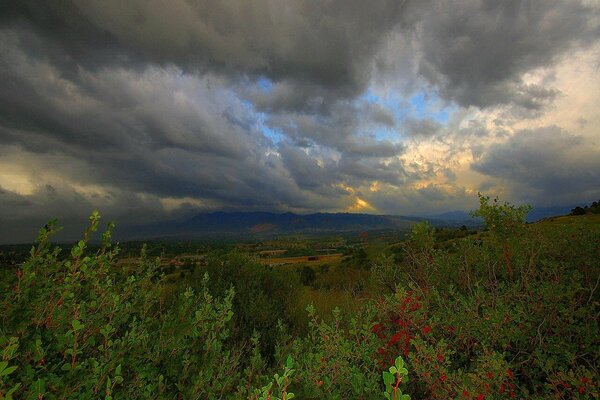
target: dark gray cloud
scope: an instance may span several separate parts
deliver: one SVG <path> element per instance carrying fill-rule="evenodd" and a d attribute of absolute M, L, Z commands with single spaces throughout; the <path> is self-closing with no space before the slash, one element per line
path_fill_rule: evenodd
<path fill-rule="evenodd" d="M 555 0 L 509 1 L 472 0 L 468 1 L 424 1 L 410 17 L 406 26 L 412 26 L 421 48 L 420 72 L 426 80 L 440 89 L 440 94 L 445 98 L 466 106 L 472 105 L 484 107 L 515 102 L 526 108 L 538 109 L 553 97 L 553 92 L 546 89 L 527 86 L 521 81 L 522 74 L 536 68 L 552 66 L 562 55 L 598 40 L 600 33 L 598 21 L 600 9 L 589 2 Z"/>
<path fill-rule="evenodd" d="M 397 143 L 393 143 L 389 140 L 378 140 L 373 133 L 379 128 L 389 128 L 394 126 L 394 118 L 390 111 L 380 106 L 366 103 L 358 103 L 343 101 L 337 101 L 330 106 L 328 113 L 282 112 L 272 114 L 267 118 L 266 123 L 271 129 L 281 133 L 298 145 L 306 147 L 316 144 L 325 146 L 351 157 L 390 157 L 401 154 L 403 150 L 403 145 Z"/>
<path fill-rule="evenodd" d="M 6 82 L 17 82 L 0 95 L 0 159 L 17 149 L 22 153 L 20 161 L 43 170 L 49 170 L 65 184 L 59 196 L 77 195 L 85 211 L 93 204 L 64 182 L 78 186 L 97 185 L 117 189 L 111 196 L 119 199 L 98 204 L 112 215 L 127 211 L 117 204 L 131 202 L 140 194 L 154 198 L 155 205 L 163 197 L 179 198 L 190 197 L 220 208 L 314 211 L 345 207 L 347 193 L 337 187 L 344 175 L 339 170 L 339 165 L 328 160 L 327 171 L 311 170 L 303 173 L 303 163 L 315 167 L 315 160 L 294 147 L 274 144 L 259 128 L 260 122 L 256 114 L 225 85 L 227 81 L 217 77 L 188 75 L 175 68 L 149 67 L 143 71 L 109 67 L 92 72 L 81 67 L 78 73 L 63 76 L 55 65 L 21 52 L 14 36 L 2 42 L 5 56 L 0 71 Z M 343 142 L 343 150 L 356 156 L 378 157 L 397 153 L 399 149 L 389 143 L 358 137 Z M 46 193 L 37 191 L 34 195 L 19 195 L 13 192 L 2 200 L 7 210 L 29 202 L 38 206 L 25 209 L 31 216 L 44 212 L 50 217 L 56 208 L 40 199 Z M 68 207 L 78 217 L 89 213 Z M 147 210 L 155 215 L 166 216 L 165 211 Z M 332 131 L 333 144 L 338 133 Z M 31 220 L 40 223 L 39 216 Z"/>
<path fill-rule="evenodd" d="M 441 131 L 442 125 L 436 121 L 432 119 L 428 118 L 422 119 L 413 118 L 409 117 L 403 121 L 403 126 L 407 135 L 411 136 L 420 137 L 430 137 L 436 134 Z"/>
<path fill-rule="evenodd" d="M 537 129 L 520 131 L 504 143 L 494 145 L 484 152 L 480 159 L 472 165 L 473 169 L 481 173 L 510 182 L 511 189 L 518 198 L 538 204 L 562 202 L 566 204 L 582 199 L 591 200 L 600 196 L 600 160 L 595 145 L 582 137 L 571 134 L 554 125 Z"/>
<path fill-rule="evenodd" d="M 3 228 L 0 232 L 0 243 L 30 242 L 34 240 L 37 231 L 51 218 L 58 218 L 61 224 L 66 229 L 58 236 L 64 240 L 72 240 L 80 238 L 85 226 L 87 218 L 93 210 L 102 205 L 104 223 L 115 219 L 120 227 L 139 225 L 141 221 L 156 221 L 173 216 L 167 214 L 159 201 L 156 197 L 141 195 L 116 189 L 111 193 L 99 195 L 97 194 L 83 195 L 67 185 L 41 185 L 33 193 L 24 195 L 0 188 L 0 224 Z"/>
<path fill-rule="evenodd" d="M 599 40 L 599 8 L 574 0 L 517 1 L 353 0 L 316 1 L 166 0 L 153 1 L 77 0 L 46 2 L 23 0 L 0 3 L 0 165 L 14 166 L 17 175 L 0 174 L 6 187 L 0 189 L 0 225 L 31 227 L 53 215 L 77 220 L 98 207 L 120 220 L 160 219 L 204 209 L 254 209 L 309 211 L 344 209 L 364 196 L 380 211 L 402 212 L 397 204 L 457 204 L 465 199 L 454 173 L 438 161 L 407 161 L 402 158 L 413 143 L 431 140 L 448 147 L 445 162 L 470 149 L 478 161 L 474 170 L 532 188 L 531 196 L 545 194 L 555 185 L 578 191 L 586 190 L 585 180 L 563 174 L 566 165 L 595 185 L 598 177 L 587 170 L 595 166 L 582 141 L 564 132 L 520 134 L 511 139 L 504 127 L 517 119 L 539 117 L 563 94 L 552 86 L 552 66 L 564 56 Z M 450 103 L 466 116 L 465 107 L 504 107 L 493 131 L 480 120 L 442 123 L 410 102 L 414 95 L 426 92 L 443 108 Z M 434 179 L 439 173 L 455 186 L 451 195 L 443 185 L 414 186 L 420 179 Z M 548 78 L 535 84 L 525 81 L 523 75 L 541 66 L 549 69 Z M 488 149 L 486 142 L 492 139 L 509 140 Z M 366 191 L 376 181 L 386 190 Z M 10 180 L 16 175 L 31 187 Z M 537 166 L 543 165 L 553 173 L 549 176 Z M 398 101 L 383 100 L 383 93 Z M 574 150 L 559 154 L 560 147 Z M 540 165 L 528 165 L 535 158 Z"/>
<path fill-rule="evenodd" d="M 254 1 L 250 4 L 236 0 L 163 0 L 150 3 L 143 1 L 79 1 L 43 2 L 24 0 L 17 2 L 2 2 L 0 22 L 19 34 L 30 52 L 42 53 L 61 66 L 64 73 L 76 71 L 78 64 L 93 69 L 113 65 L 138 65 L 142 69 L 149 63 L 160 65 L 174 64 L 186 71 L 202 73 L 210 70 L 231 76 L 267 76 L 278 85 L 267 96 L 255 97 L 256 106 L 269 110 L 285 108 L 317 108 L 330 103 L 334 98 L 352 96 L 361 92 L 372 78 L 372 72 L 400 68 L 398 61 L 384 56 L 391 53 L 400 58 L 418 58 L 419 74 L 428 82 L 439 88 L 443 97 L 465 105 L 489 106 L 514 101 L 524 107 L 537 109 L 551 99 L 552 93 L 543 88 L 532 88 L 521 81 L 521 74 L 538 67 L 551 65 L 562 54 L 597 40 L 600 30 L 597 20 L 600 10 L 586 2 L 570 0 L 495 1 L 483 0 L 457 1 L 413 1 L 377 0 L 366 3 L 361 0 L 320 2 L 306 0 L 277 3 L 266 0 Z M 393 42 L 403 43 L 397 55 Z M 401 67 L 403 75 L 411 73 L 406 67 Z"/>
<path fill-rule="evenodd" d="M 141 74 L 122 69 L 109 69 L 93 73 L 82 69 L 76 79 L 65 79 L 52 65 L 27 58 L 14 57 L 0 71 L 7 81 L 24 81 L 15 88 L 15 93 L 3 92 L 0 115 L 0 136 L 4 145 L 16 145 L 33 154 L 56 153 L 65 156 L 63 162 L 52 167 L 58 173 L 76 182 L 118 185 L 132 190 L 166 196 L 195 196 L 235 204 L 277 206 L 272 201 L 295 206 L 305 195 L 300 194 L 294 182 L 286 178 L 279 159 L 267 154 L 270 143 L 256 127 L 256 122 L 241 102 L 218 86 L 215 90 L 203 79 L 178 74 L 174 71 L 151 67 Z M 27 101 L 11 103 L 11 99 L 19 98 L 18 88 L 27 89 Z M 25 83 L 23 74 L 37 77 Z"/>
<path fill-rule="evenodd" d="M 328 2 L 296 1 L 283 3 L 260 0 L 250 3 L 233 0 L 174 0 L 166 0 L 149 3 L 145 1 L 79 1 L 45 2 L 25 1 L 5 3 L 1 10 L 6 22 L 33 27 L 40 35 L 49 37 L 54 45 L 59 46 L 71 57 L 78 61 L 92 64 L 129 61 L 165 64 L 173 63 L 192 70 L 267 75 L 276 80 L 287 79 L 345 90 L 354 91 L 364 86 L 368 77 L 369 60 L 389 30 L 397 24 L 404 2 L 392 0 L 377 0 L 368 4 L 362 1 L 332 1 Z"/>

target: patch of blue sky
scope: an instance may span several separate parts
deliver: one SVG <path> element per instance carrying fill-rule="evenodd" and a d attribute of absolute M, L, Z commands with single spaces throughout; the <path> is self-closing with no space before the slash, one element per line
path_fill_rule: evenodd
<path fill-rule="evenodd" d="M 260 123 L 260 128 L 263 134 L 268 138 L 275 144 L 278 144 L 284 140 L 284 135 L 281 131 L 277 129 L 273 129 L 263 122 Z"/>
<path fill-rule="evenodd" d="M 400 122 L 409 117 L 422 119 L 429 118 L 443 124 L 447 123 L 453 113 L 457 108 L 452 105 L 445 104 L 435 92 L 420 91 L 408 98 L 405 97 L 399 93 L 390 92 L 383 96 L 376 95 L 370 88 L 360 98 L 360 100 L 371 104 L 378 104 L 390 110 L 394 115 L 397 121 Z"/>
<path fill-rule="evenodd" d="M 401 113 L 402 107 L 399 107 L 399 103 L 393 100 L 390 100 L 390 96 L 386 96 L 383 98 L 374 93 L 372 90 L 368 89 L 357 100 L 357 104 L 359 107 L 361 103 L 367 103 L 373 105 L 379 105 L 390 110 L 398 121 L 400 117 L 404 117 Z M 366 134 L 372 136 L 375 140 L 380 141 L 386 140 L 392 142 L 397 142 L 399 138 L 396 128 L 382 125 L 377 125 L 369 128 Z"/>
<path fill-rule="evenodd" d="M 378 96 L 369 90 L 360 98 L 364 101 L 368 102 L 372 104 L 377 104 L 387 109 L 393 113 L 395 118 L 397 122 L 402 120 L 407 117 L 410 112 L 410 108 L 403 97 L 397 94 L 391 93 L 384 96 Z"/>
<path fill-rule="evenodd" d="M 372 132 L 372 133 L 377 141 L 383 141 L 385 140 L 390 142 L 395 143 L 399 142 L 399 138 L 397 130 L 393 128 L 381 126 L 377 126 Z"/>
<path fill-rule="evenodd" d="M 425 92 L 419 92 L 412 96 L 409 101 L 415 113 L 419 118 L 423 118 L 427 117 L 428 104 L 427 95 Z"/>
<path fill-rule="evenodd" d="M 223 94 L 231 97 L 237 101 L 243 108 L 251 120 L 255 121 L 256 125 L 255 126 L 265 137 L 269 139 L 275 144 L 277 144 L 283 140 L 284 134 L 280 130 L 274 129 L 268 126 L 267 119 L 268 117 L 266 113 L 256 111 L 253 103 L 249 100 L 239 96 L 235 91 L 227 89 L 228 90 L 223 90 Z"/>
<path fill-rule="evenodd" d="M 257 84 L 262 92 L 267 93 L 268 93 L 272 91 L 274 85 L 272 80 L 271 80 L 264 76 L 258 77 Z"/>
<path fill-rule="evenodd" d="M 258 128 L 266 138 L 270 139 L 273 144 L 278 144 L 284 140 L 284 134 L 281 130 L 270 127 L 267 121 L 267 115 L 262 112 L 257 112 L 253 109 L 252 111 L 257 122 Z"/>
<path fill-rule="evenodd" d="M 439 97 L 434 93 L 428 93 L 424 91 L 420 91 L 414 95 L 409 99 L 409 102 L 412 107 L 414 116 L 421 119 L 429 118 L 434 120 L 439 123 L 443 124 L 447 123 L 452 113 L 456 111 L 456 107 L 452 105 L 445 105 Z"/>
<path fill-rule="evenodd" d="M 399 96 L 393 95 L 379 96 L 369 89 L 357 99 L 360 106 L 361 102 L 374 105 L 377 104 L 387 109 L 394 114 L 395 121 L 400 121 L 405 118 L 408 111 L 405 103 Z M 378 141 L 386 140 L 395 143 L 399 141 L 399 138 L 397 128 L 383 125 L 377 125 L 374 127 L 369 129 L 369 135 L 373 136 Z"/>
<path fill-rule="evenodd" d="M 443 125 L 448 123 L 453 113 L 457 110 L 456 106 L 447 103 L 440 99 L 436 93 L 431 93 L 423 90 L 416 93 L 409 97 L 406 97 L 400 93 L 389 92 L 384 95 L 378 95 L 369 88 L 357 101 L 372 104 L 377 104 L 391 111 L 394 115 L 396 122 L 400 124 L 408 118 L 427 119 L 431 119 Z M 369 132 L 378 140 L 387 140 L 395 143 L 403 141 L 406 138 L 399 132 L 398 127 L 377 126 Z"/>
<path fill-rule="evenodd" d="M 381 100 L 379 96 L 377 96 L 374 92 L 369 89 L 364 93 L 364 94 L 360 96 L 360 100 L 373 104 L 377 104 L 377 103 L 381 104 Z"/>

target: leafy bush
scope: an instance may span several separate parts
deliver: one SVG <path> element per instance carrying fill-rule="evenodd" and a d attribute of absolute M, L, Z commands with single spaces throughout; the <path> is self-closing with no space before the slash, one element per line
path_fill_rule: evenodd
<path fill-rule="evenodd" d="M 294 397 L 291 387 L 296 385 L 301 392 L 311 393 L 317 375 L 326 382 L 315 387 L 331 398 L 346 398 L 349 393 L 380 393 L 381 387 L 372 359 L 375 344 L 368 328 L 362 329 L 353 321 L 351 330 L 341 329 L 338 314 L 334 326 L 319 321 L 315 313 L 310 312 L 312 334 L 303 339 L 274 341 L 286 331 L 282 322 L 275 322 L 285 311 L 267 300 L 269 294 L 283 298 L 277 291 L 290 294 L 288 275 L 260 272 L 249 259 L 233 254 L 220 260 L 221 271 L 208 267 L 217 276 L 212 283 L 206 272 L 196 285 L 196 290 L 189 287 L 178 294 L 159 271 L 159 259 L 151 260 L 143 247 L 138 265 L 120 269 L 115 261 L 120 250 L 110 244 L 113 223 L 102 235 L 102 246 L 93 254 L 88 251 L 88 242 L 98 227 L 100 216 L 94 213 L 82 240 L 73 246 L 68 257 L 61 257 L 60 248 L 51 248 L 50 239 L 58 229 L 54 220 L 42 229 L 28 260 L 6 284 L 12 288 L 2 296 L 2 325 L 0 341 L 3 351 L 0 363 L 0 398 L 71 398 L 75 399 L 118 398 L 233 398 L 288 400 Z M 276 348 L 271 355 L 274 361 L 264 360 L 261 335 L 257 329 L 267 333 Z M 283 362 L 283 349 L 293 353 L 298 360 L 297 370 L 290 356 Z M 322 369 L 322 363 L 314 361 L 319 355 L 335 362 Z M 364 351 L 355 355 L 354 347 L 360 337 Z M 241 333 L 252 327 L 256 329 L 249 340 Z M 257 319 L 235 319 L 236 303 L 241 318 L 247 318 L 254 313 Z M 237 297 L 231 285 L 236 282 L 242 295 Z M 281 367 L 284 373 L 272 375 L 271 371 Z M 215 297 L 211 292 L 223 292 L 222 297 Z M 258 286 L 251 285 L 256 277 Z"/>
<path fill-rule="evenodd" d="M 501 204 L 496 196 L 490 205 L 490 197 L 479 193 L 480 208 L 470 213 L 474 217 L 481 217 L 484 221 L 486 227 L 491 234 L 492 239 L 496 241 L 502 249 L 502 253 L 505 261 L 506 272 L 509 277 L 512 277 L 511 246 L 511 242 L 518 241 L 523 229 L 527 214 L 533 209 L 528 205 L 515 206 L 506 202 Z"/>
<path fill-rule="evenodd" d="M 23 398 L 75 398 L 79 399 L 105 397 L 139 398 L 160 397 L 170 393 L 178 393 L 185 397 L 213 397 L 217 394 L 234 391 L 237 385 L 240 349 L 227 343 L 232 315 L 231 307 L 234 293 L 232 289 L 221 299 L 214 298 L 204 289 L 199 295 L 190 289 L 181 294 L 169 310 L 163 308 L 161 277 L 157 275 L 158 263 L 142 255 L 139 265 L 127 272 L 115 270 L 113 262 L 119 250 L 110 245 L 112 223 L 102 237 L 103 245 L 95 255 L 86 254 L 88 240 L 98 226 L 100 216 L 95 212 L 90 218 L 90 225 L 84 236 L 71 250 L 70 257 L 60 260 L 58 249 L 51 249 L 49 238 L 58 230 L 54 221 L 40 231 L 37 247 L 31 248 L 31 257 L 16 274 L 13 290 L 2 298 L 4 326 L 0 335 L 3 342 L 9 337 L 17 337 L 20 350 L 16 356 L 17 371 L 9 376 L 8 387 L 20 384 L 18 392 Z"/>
<path fill-rule="evenodd" d="M 598 315 L 600 263 L 598 255 L 600 225 L 594 215 L 526 225 L 524 219 L 529 207 L 515 207 L 480 195 L 480 209 L 474 213 L 484 219 L 488 230 L 470 235 L 460 235 L 440 245 L 434 229 L 426 223 L 415 225 L 409 240 L 393 246 L 393 256 L 381 257 L 369 271 L 362 269 L 355 281 L 370 273 L 369 285 L 362 283 L 347 293 L 301 286 L 299 273 L 263 267 L 249 256 L 230 251 L 209 256 L 205 266 L 197 266 L 182 277 L 166 277 L 144 247 L 136 265 L 118 264 L 119 248 L 111 244 L 112 223 L 102 235 L 100 246 L 94 249 L 88 244 L 101 219 L 95 212 L 82 239 L 65 255 L 49 241 L 58 228 L 53 220 L 42 229 L 26 263 L 19 268 L 3 270 L 0 282 L 0 399 L 194 398 L 213 399 L 400 399 L 416 398 L 449 399 L 557 398 L 562 399 L 599 398 L 597 365 L 600 360 Z M 297 329 L 299 318 L 289 312 L 295 297 L 333 307 L 333 300 L 342 294 L 353 302 L 353 307 L 320 315 L 312 305 L 307 308 L 309 324 L 305 330 Z M 329 279 L 344 273 L 343 264 L 335 268 Z M 345 274 L 338 282 L 345 282 L 351 274 Z"/>

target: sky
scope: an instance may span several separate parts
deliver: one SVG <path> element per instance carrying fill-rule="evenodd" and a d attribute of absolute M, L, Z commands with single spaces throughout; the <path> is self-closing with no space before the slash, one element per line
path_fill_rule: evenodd
<path fill-rule="evenodd" d="M 0 242 L 32 240 L 38 227 L 56 216 L 66 225 L 84 221 L 93 209 L 124 226 L 174 219 L 217 210 L 293 212 L 356 212 L 403 215 L 423 215 L 476 208 L 478 192 L 539 207 L 588 203 L 600 199 L 600 0 L 404 0 L 81 0 L 49 1 L 22 0 L 0 2 Z"/>

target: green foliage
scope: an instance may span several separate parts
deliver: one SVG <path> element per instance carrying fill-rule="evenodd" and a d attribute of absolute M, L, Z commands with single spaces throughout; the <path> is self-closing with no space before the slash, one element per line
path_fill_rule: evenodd
<path fill-rule="evenodd" d="M 490 197 L 479 193 L 480 208 L 470 213 L 474 217 L 481 217 L 484 221 L 486 228 L 495 236 L 501 239 L 506 239 L 515 234 L 515 230 L 521 229 L 525 223 L 526 216 L 532 210 L 531 206 L 527 205 L 515 206 L 506 202 L 500 203 L 498 197 L 494 198 L 490 205 Z"/>
<path fill-rule="evenodd" d="M 411 230 L 410 241 L 413 245 L 413 248 L 426 252 L 432 250 L 435 240 L 435 228 L 427 221 L 423 221 L 413 225 Z"/>
<path fill-rule="evenodd" d="M 571 210 L 571 215 L 577 216 L 578 215 L 584 215 L 586 214 L 586 210 L 583 208 L 578 206 Z"/>
<path fill-rule="evenodd" d="M 435 262 L 435 256 L 438 252 L 435 246 L 435 228 L 426 221 L 423 221 L 412 226 L 411 234 L 408 241 L 403 245 L 402 250 L 403 267 L 402 272 L 406 275 L 406 279 L 420 287 L 425 287 L 430 285 L 432 273 L 438 268 Z"/>
<path fill-rule="evenodd" d="M 256 331 L 260 334 L 261 338 L 260 348 L 263 355 L 272 355 L 276 344 L 277 334 L 277 327 L 280 320 L 292 324 L 287 318 L 287 312 L 290 303 L 295 297 L 300 287 L 298 275 L 292 271 L 287 271 L 267 267 L 258 263 L 253 259 L 241 253 L 232 252 L 225 255 L 212 255 L 208 257 L 207 266 L 203 269 L 198 269 L 194 271 L 189 282 L 190 286 L 197 288 L 203 274 L 207 272 L 211 278 L 207 285 L 208 290 L 212 293 L 217 294 L 222 293 L 232 287 L 236 288 L 236 295 L 232 303 L 232 309 L 234 313 L 233 341 L 242 342 Z"/>
<path fill-rule="evenodd" d="M 511 241 L 518 241 L 523 231 L 527 214 L 532 210 L 531 206 L 527 205 L 515 206 L 505 202 L 501 204 L 496 196 L 490 205 L 490 197 L 478 193 L 480 205 L 479 209 L 470 213 L 474 217 L 481 217 L 484 221 L 486 227 L 489 231 L 493 240 L 501 247 L 505 263 L 506 271 L 509 278 L 512 278 Z"/>
<path fill-rule="evenodd" d="M 404 361 L 401 356 L 400 356 L 395 359 L 394 365 L 390 367 L 388 371 L 383 371 L 383 381 L 385 386 L 384 397 L 390 400 L 410 400 L 410 396 L 402 393 L 400 386 L 401 384 L 405 384 L 408 380 L 408 370 L 405 368 Z"/>
<path fill-rule="evenodd" d="M 297 390 L 299 398 L 308 399 L 330 399 L 377 398 L 380 394 L 380 374 L 381 368 L 375 355 L 379 341 L 370 331 L 374 310 L 369 306 L 362 312 L 345 319 L 339 309 L 335 309 L 332 313 L 333 320 L 329 323 L 321 318 L 311 304 L 307 309 L 310 318 L 308 335 L 291 341 L 286 348 L 297 361 L 297 373 L 298 379 Z"/>
<path fill-rule="evenodd" d="M 512 206 L 504 204 L 502 213 L 497 208 L 489 212 L 500 225 L 515 228 L 484 232 L 453 241 L 446 246 L 418 246 L 412 241 L 405 244 L 403 258 L 395 264 L 389 259 L 387 269 L 372 269 L 378 282 L 394 278 L 395 294 L 385 296 L 378 307 L 374 330 L 385 344 L 382 348 L 382 358 L 387 359 L 391 353 L 404 352 L 412 376 L 406 389 L 413 397 L 420 398 L 586 398 L 598 397 L 596 364 L 599 356 L 597 337 L 598 325 L 598 277 L 600 273 L 600 262 L 597 256 L 597 244 L 600 240 L 600 221 L 589 216 L 584 219 L 566 217 L 530 225 L 524 225 L 524 208 L 510 216 Z M 511 274 L 501 267 L 506 264 L 505 251 L 510 255 Z"/>
<path fill-rule="evenodd" d="M 530 225 L 523 223 L 529 207 L 517 207 L 481 196 L 477 215 L 483 218 L 489 230 L 472 234 L 435 231 L 428 223 L 416 224 L 408 241 L 394 244 L 392 252 L 383 250 L 370 270 L 339 263 L 310 276 L 292 269 L 264 267 L 249 255 L 223 251 L 209 255 L 201 265 L 192 265 L 181 278 L 177 269 L 167 278 L 156 255 L 158 244 L 140 247 L 140 257 L 127 264 L 119 263 L 120 248 L 111 244 L 112 224 L 101 234 L 99 247 L 89 243 L 99 226 L 99 214 L 93 213 L 81 240 L 65 251 L 51 245 L 51 236 L 59 230 L 55 220 L 43 227 L 23 266 L 0 270 L 0 399 L 134 399 L 138 398 L 267 399 L 410 399 L 598 398 L 598 333 L 600 220 L 592 212 L 580 217 L 560 217 Z M 297 307 L 312 302 L 328 312 L 319 313 L 314 306 L 307 307 L 308 321 L 301 330 Z M 352 305 L 341 310 L 333 306 L 344 295 Z M 384 247 L 366 247 L 371 261 L 374 253 Z"/>
<path fill-rule="evenodd" d="M 98 226 L 100 216 L 95 212 L 90 218 L 90 224 L 82 239 L 72 247 L 69 258 L 59 259 L 59 249 L 51 250 L 49 239 L 57 230 L 55 221 L 50 223 L 40 231 L 37 246 L 31 249 L 31 257 L 17 273 L 15 285 L 2 299 L 6 328 L 1 331 L 0 340 L 5 341 L 10 337 L 17 337 L 22 350 L 14 356 L 19 369 L 17 374 L 11 373 L 2 384 L 23 398 L 132 398 L 165 397 L 167 393 L 179 393 L 186 397 L 201 396 L 211 398 L 234 390 L 237 385 L 236 370 L 240 356 L 238 348 L 227 343 L 232 315 L 233 290 L 228 291 L 223 299 L 213 298 L 205 288 L 199 295 L 189 288 L 175 300 L 172 308 L 167 312 L 161 308 L 163 287 L 156 262 L 148 259 L 143 253 L 138 267 L 126 273 L 115 269 L 114 262 L 119 250 L 110 245 L 112 223 L 102 236 L 102 247 L 94 254 L 87 253 L 89 239 Z"/>
<path fill-rule="evenodd" d="M 582 207 L 578 206 L 571 210 L 571 215 L 575 216 L 579 215 L 592 214 L 600 214 L 600 201 L 595 201 L 589 206 L 585 205 L 587 206 Z"/>
<path fill-rule="evenodd" d="M 290 400 L 295 397 L 294 393 L 288 391 L 288 387 L 290 383 L 290 379 L 294 371 L 293 368 L 293 359 L 288 355 L 283 375 L 275 374 L 273 378 L 275 380 L 268 383 L 268 384 L 259 389 L 255 390 L 253 399 L 260 400 Z"/>
<path fill-rule="evenodd" d="M 314 281 L 316 277 L 316 273 L 313 268 L 312 268 L 308 266 L 304 266 L 300 271 L 300 279 L 302 284 L 306 286 L 307 286 L 311 285 Z"/>
<path fill-rule="evenodd" d="M 13 394 L 18 390 L 22 383 L 8 384 L 9 375 L 13 374 L 18 368 L 14 365 L 10 365 L 10 362 L 15 358 L 18 347 L 18 340 L 14 337 L 10 337 L 4 347 L 2 353 L 2 357 L 0 360 L 0 400 L 9 400 L 13 399 Z"/>

